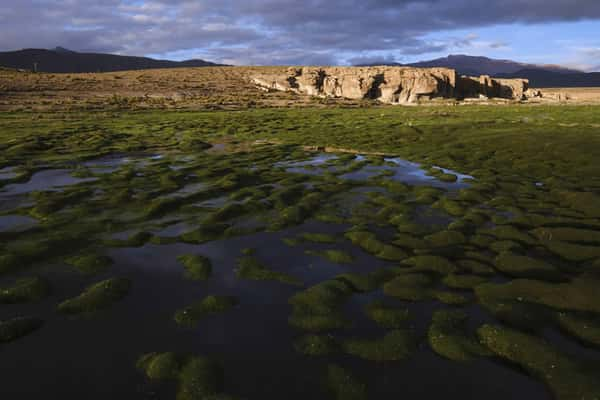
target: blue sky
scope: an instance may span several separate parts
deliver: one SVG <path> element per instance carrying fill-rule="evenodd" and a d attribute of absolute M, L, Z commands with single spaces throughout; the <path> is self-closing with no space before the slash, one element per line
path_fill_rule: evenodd
<path fill-rule="evenodd" d="M 410 62 L 458 54 L 480 55 L 541 64 L 559 64 L 586 70 L 600 70 L 600 0 L 490 0 L 483 2 L 468 0 L 160 0 L 19 0 L 0 0 L 0 50 L 65 47 L 78 51 L 92 51 L 175 59 L 203 58 L 212 61 L 241 65 L 324 65 L 384 61 Z"/>

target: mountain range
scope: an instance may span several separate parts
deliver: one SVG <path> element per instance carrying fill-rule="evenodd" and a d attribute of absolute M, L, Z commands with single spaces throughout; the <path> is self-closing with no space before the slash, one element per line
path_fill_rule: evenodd
<path fill-rule="evenodd" d="M 556 65 L 543 65 L 522 63 L 509 60 L 494 59 L 486 57 L 462 55 L 448 55 L 450 56 L 432 60 L 406 64 L 396 63 L 387 63 L 383 65 L 422 67 L 443 67 L 456 69 L 459 74 L 472 76 L 487 75 L 502 78 L 524 78 L 529 79 L 531 87 L 541 88 L 546 87 L 595 87 L 600 86 L 600 72 L 589 73 Z M 381 65 L 376 63 L 361 66 Z"/>
<path fill-rule="evenodd" d="M 217 66 L 222 65 L 199 59 L 181 61 L 159 60 L 146 57 L 127 56 L 97 53 L 82 53 L 69 50 L 61 47 L 50 50 L 42 49 L 28 49 L 6 52 L 0 52 L 0 66 L 5 67 L 55 73 L 104 72 L 163 68 L 171 68 Z M 600 87 L 600 72 L 587 73 L 583 71 L 555 65 L 543 65 L 522 63 L 509 60 L 494 59 L 480 56 L 456 55 L 451 55 L 447 57 L 407 64 L 393 63 L 387 63 L 383 65 L 419 67 L 444 67 L 456 69 L 459 74 L 472 76 L 487 75 L 502 78 L 524 78 L 529 79 L 531 87 L 541 88 L 548 87 Z M 383 64 L 363 64 L 360 66 L 382 65 Z"/>
<path fill-rule="evenodd" d="M 50 50 L 42 49 L 28 49 L 6 52 L 0 52 L 0 66 L 9 68 L 33 70 L 35 69 L 39 72 L 62 73 L 104 72 L 164 68 L 196 67 L 215 66 L 221 65 L 198 59 L 179 61 L 160 60 L 144 57 L 126 56 L 97 53 L 82 53 L 69 50 L 61 47 Z"/>

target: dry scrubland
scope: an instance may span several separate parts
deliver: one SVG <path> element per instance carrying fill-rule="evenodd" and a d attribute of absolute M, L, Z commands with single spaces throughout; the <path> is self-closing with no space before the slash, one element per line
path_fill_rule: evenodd
<path fill-rule="evenodd" d="M 402 107 L 259 91 L 246 81 L 253 68 L 205 68 L 59 76 L 0 71 L 0 326 L 2 392 L 8 398 L 121 398 L 347 400 L 390 398 L 450 398 L 590 400 L 600 398 L 600 108 L 594 104 L 596 89 L 565 90 L 574 100 L 548 103 L 456 106 L 456 102 L 436 102 L 436 106 Z M 360 154 L 323 154 L 324 148 Z"/>
<path fill-rule="evenodd" d="M 252 75 L 285 74 L 287 67 L 207 67 L 203 68 L 171 69 L 104 73 L 64 74 L 37 74 L 4 69 L 0 69 L 0 110 L 90 110 L 158 108 L 203 110 L 232 110 L 258 107 L 355 106 L 373 106 L 378 104 L 372 101 L 362 101 L 338 99 L 321 99 L 290 93 L 275 92 L 265 93 L 249 81 Z M 600 104 L 600 88 L 554 88 L 541 90 L 547 98 L 529 100 L 531 104 L 565 103 L 570 104 Z M 503 104 L 508 102 L 499 100 L 495 104 Z"/>

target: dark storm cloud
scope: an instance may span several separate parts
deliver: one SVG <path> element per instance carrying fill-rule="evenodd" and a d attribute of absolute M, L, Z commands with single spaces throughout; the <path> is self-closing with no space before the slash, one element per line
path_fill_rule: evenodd
<path fill-rule="evenodd" d="M 356 58 L 358 54 L 369 52 L 413 55 L 465 46 L 474 38 L 460 38 L 442 42 L 433 42 L 422 39 L 426 35 L 441 30 L 468 29 L 506 23 L 538 23 L 600 18 L 600 2 L 596 0 L 502 0 L 482 2 L 467 0 L 239 0 L 159 0 L 137 1 L 113 0 L 24 0 L 18 1 L 0 0 L 0 50 L 30 47 L 50 48 L 59 45 L 77 50 L 117 52 L 131 54 L 161 54 L 189 49 L 202 49 L 202 54 L 213 55 L 213 60 L 257 64 L 332 64 L 338 62 L 343 54 Z M 507 45 L 500 41 L 490 44 L 491 49 Z"/>

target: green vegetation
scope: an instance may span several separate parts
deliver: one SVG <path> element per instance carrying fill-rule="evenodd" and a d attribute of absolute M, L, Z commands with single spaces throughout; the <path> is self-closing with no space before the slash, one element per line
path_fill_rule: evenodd
<path fill-rule="evenodd" d="M 469 337 L 466 331 L 466 323 L 468 316 L 463 311 L 445 309 L 436 311 L 433 315 L 431 325 L 428 332 L 428 338 L 429 344 L 434 351 L 441 356 L 456 361 L 466 361 L 475 357 L 488 354 L 485 348 L 479 344 L 477 340 Z"/>
<path fill-rule="evenodd" d="M 297 293 L 288 300 L 293 307 L 293 312 L 289 319 L 290 324 L 301 329 L 312 331 L 324 331 L 342 328 L 349 324 L 343 317 L 341 313 L 340 308 L 343 304 L 353 293 L 353 289 L 346 283 L 342 280 L 327 280 Z"/>
<path fill-rule="evenodd" d="M 406 359 L 413 353 L 417 345 L 417 341 L 413 332 L 408 330 L 393 330 L 381 338 L 369 340 L 370 339 L 348 339 L 343 342 L 344 351 L 349 354 L 365 359 L 373 361 L 394 361 Z"/>
<path fill-rule="evenodd" d="M 300 280 L 290 275 L 281 272 L 270 270 L 262 264 L 255 258 L 252 256 L 246 256 L 238 259 L 238 267 L 236 271 L 237 276 L 242 279 L 257 280 L 261 281 L 264 280 L 271 280 L 295 286 L 302 286 L 303 284 Z"/>
<path fill-rule="evenodd" d="M 208 315 L 225 311 L 237 305 L 239 301 L 236 297 L 228 296 L 212 296 L 212 295 L 204 298 L 203 300 L 193 304 L 176 312 L 174 318 L 178 324 L 191 326 L 196 324 L 200 319 Z"/>
<path fill-rule="evenodd" d="M 596 398 L 600 392 L 600 382 L 597 378 L 599 372 L 598 367 L 572 358 L 556 350 L 546 342 L 533 336 L 503 327 L 490 325 L 483 325 L 478 331 L 481 342 L 491 350 L 497 356 L 518 365 L 546 383 L 559 400 L 576 398 L 581 399 Z"/>
<path fill-rule="evenodd" d="M 87 288 L 78 296 L 64 301 L 58 305 L 58 311 L 70 314 L 89 313 L 109 307 L 114 303 L 125 297 L 129 292 L 131 285 L 130 280 L 125 278 L 111 278 L 92 285 Z"/>
<path fill-rule="evenodd" d="M 113 262 L 113 261 L 110 257 L 101 255 L 93 254 L 84 254 L 67 258 L 66 263 L 74 267 L 81 272 L 85 274 L 90 274 L 90 275 L 105 271 Z"/>
<path fill-rule="evenodd" d="M 185 269 L 185 277 L 188 279 L 200 281 L 209 279 L 212 272 L 212 265 L 209 259 L 200 255 L 196 255 L 188 254 L 178 256 L 177 259 L 183 265 Z"/>
<path fill-rule="evenodd" d="M 36 301 L 45 298 L 50 292 L 50 285 L 48 281 L 42 278 L 36 277 L 31 278 L 22 278 L 16 281 L 12 286 L 4 288 L 0 288 L 0 304 L 4 303 L 5 304 L 22 303 Z"/>
<path fill-rule="evenodd" d="M 207 358 L 198 356 L 181 355 L 169 352 L 167 353 L 149 353 L 140 357 L 137 362 L 137 366 L 150 380 L 163 381 L 176 381 L 178 386 L 176 399 L 180 400 L 225 399 L 230 397 L 223 394 L 224 386 L 224 372 L 221 365 Z"/>
<path fill-rule="evenodd" d="M 309 250 L 305 252 L 308 254 L 321 256 L 334 263 L 342 264 L 351 263 L 354 261 L 353 257 L 347 253 L 341 250 L 330 249 L 326 250 L 320 251 L 315 251 Z"/>
<path fill-rule="evenodd" d="M 404 308 L 393 307 L 388 305 L 382 301 L 378 300 L 368 304 L 365 308 L 365 312 L 368 317 L 379 325 L 385 328 L 397 329 L 405 326 L 409 320 L 410 316 L 408 310 Z"/>
<path fill-rule="evenodd" d="M 300 353 L 310 356 L 322 356 L 334 354 L 338 352 L 340 347 L 337 341 L 332 336 L 326 335 L 307 334 L 302 336 L 295 340 L 294 345 L 295 349 Z"/>
<path fill-rule="evenodd" d="M 25 336 L 38 329 L 43 325 L 43 321 L 37 318 L 29 317 L 19 317 L 6 320 L 0 322 L 0 342 L 9 342 Z"/>
<path fill-rule="evenodd" d="M 66 170 L 68 175 L 95 179 L 56 190 L 31 193 L 10 214 L 35 216 L 39 223 L 23 231 L 0 232 L 0 273 L 3 279 L 0 304 L 48 301 L 49 286 L 45 279 L 21 276 L 47 275 L 59 299 L 69 296 L 53 277 L 55 267 L 66 263 L 86 274 L 104 273 L 113 261 L 104 255 L 106 247 L 122 247 L 109 253 L 116 259 L 130 247 L 144 247 L 138 252 L 169 250 L 172 243 L 198 244 L 306 224 L 291 231 L 292 253 L 317 248 L 316 254 L 337 262 L 350 262 L 350 256 L 340 250 L 322 250 L 345 239 L 315 229 L 313 219 L 343 226 L 347 240 L 391 266 L 380 270 L 369 268 L 315 283 L 315 271 L 296 277 L 286 274 L 286 265 L 270 269 L 255 256 L 271 250 L 256 244 L 260 251 L 244 251 L 235 273 L 240 279 L 271 280 L 291 285 L 289 324 L 305 333 L 292 343 L 299 353 L 312 356 L 353 355 L 367 360 L 390 361 L 408 358 L 418 344 L 413 332 L 407 330 L 410 314 L 392 301 L 427 301 L 434 313 L 427 339 L 436 353 L 451 360 L 466 360 L 490 354 L 517 365 L 549 385 L 558 398 L 594 398 L 598 393 L 596 366 L 563 354 L 560 343 L 545 343 L 537 336 L 545 327 L 555 327 L 587 346 L 599 346 L 600 221 L 600 113 L 597 106 L 469 106 L 332 108 L 325 98 L 321 108 L 295 109 L 288 108 L 196 111 L 17 111 L 0 113 L 0 168 L 15 167 L 16 177 L 0 182 L 0 186 L 25 182 L 41 170 Z M 286 172 L 277 162 L 306 160 L 315 156 L 301 146 L 314 146 L 395 155 L 420 163 L 449 188 L 458 178 L 429 166 L 438 165 L 476 177 L 467 188 L 447 190 L 392 181 L 389 170 L 365 182 L 346 181 L 339 175 L 369 165 L 387 165 L 380 155 L 356 162 L 352 153 L 324 164 L 337 170 L 319 175 L 320 165 L 305 168 L 314 175 Z M 204 358 L 157 352 L 140 361 L 140 367 L 150 379 L 170 381 L 178 387 L 178 399 L 225 398 L 220 367 Z M 132 282 L 115 277 L 95 284 L 57 307 L 64 313 L 87 313 L 106 308 L 127 295 Z M 393 329 L 376 338 L 344 338 L 336 332 L 357 323 L 345 307 L 353 295 L 371 321 L 371 329 Z M 367 390 L 345 370 L 330 366 L 327 379 L 333 398 L 363 399 Z M 211 296 L 175 313 L 179 323 L 193 323 L 211 313 L 235 306 L 234 299 Z M 479 329 L 480 343 L 465 329 L 470 307 L 458 312 L 441 304 L 464 305 L 472 299 L 475 303 L 504 326 L 487 325 Z M 0 338 L 11 341 L 40 327 L 38 319 L 15 319 L 0 323 Z M 204 280 L 211 278 L 210 260 L 190 254 L 178 257 L 189 279 Z M 109 174 L 73 164 L 114 155 L 129 155 L 132 161 L 116 165 Z M 395 298 L 363 304 L 366 296 L 380 296 L 379 289 Z M 204 151 L 210 143 L 226 143 L 226 151 Z M 170 235 L 160 233 L 180 223 L 188 227 Z M 301 288 L 301 278 L 311 282 L 311 287 Z M 161 159 L 149 159 L 148 154 L 161 154 Z"/>

